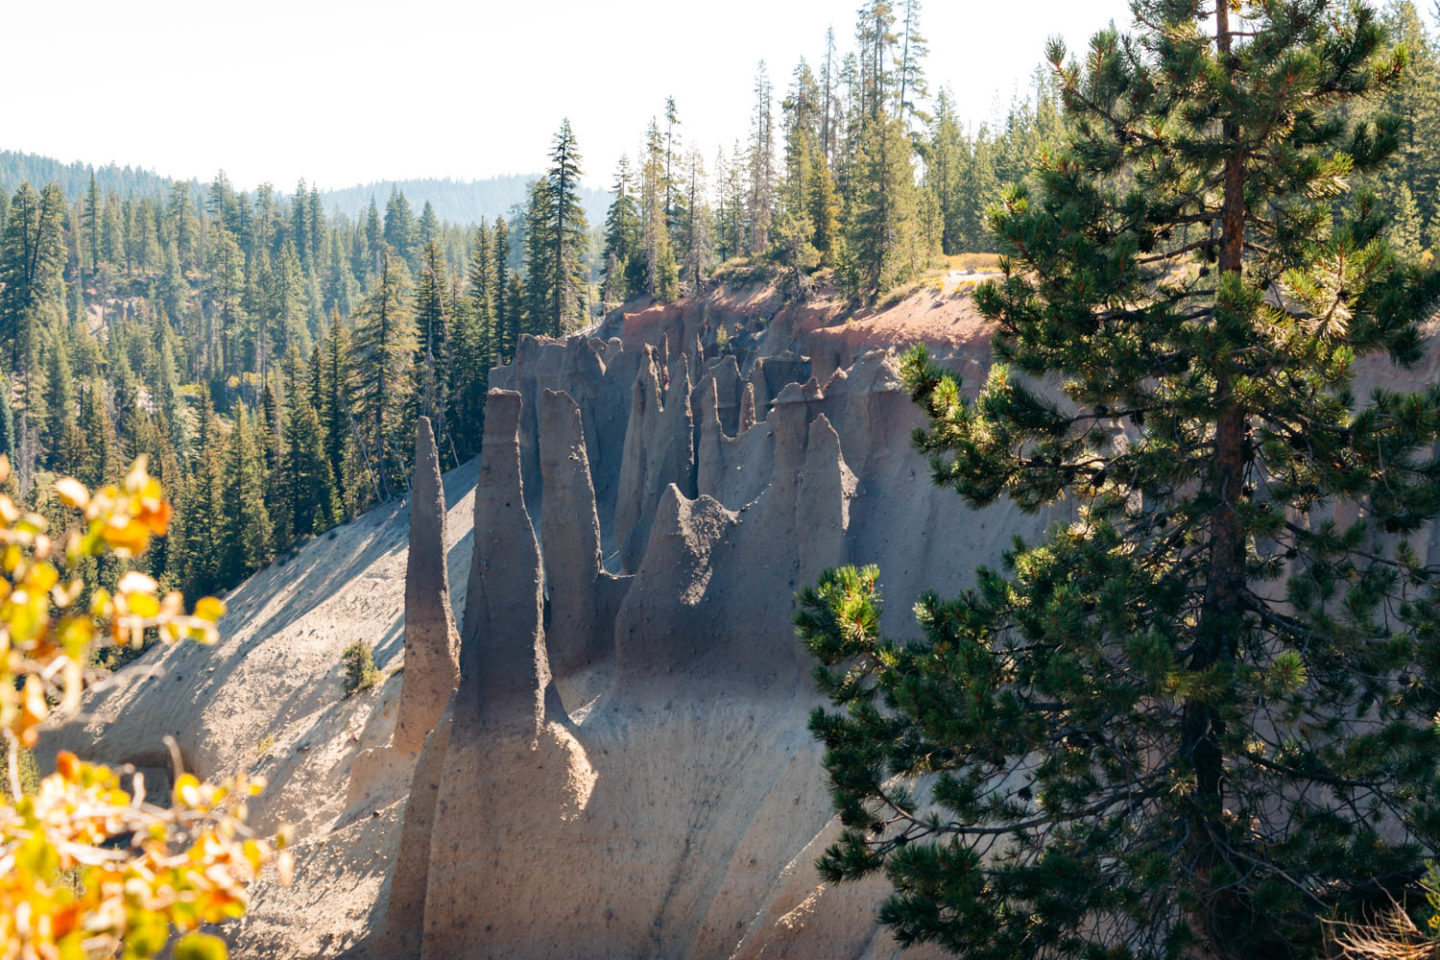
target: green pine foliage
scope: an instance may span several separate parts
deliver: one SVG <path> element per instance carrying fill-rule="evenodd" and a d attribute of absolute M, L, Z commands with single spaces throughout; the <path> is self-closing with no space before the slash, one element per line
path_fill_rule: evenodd
<path fill-rule="evenodd" d="M 374 687 L 383 677 L 374 664 L 372 650 L 359 640 L 345 648 L 342 654 L 342 666 L 343 670 L 342 687 L 344 696 L 347 697 Z"/>
<path fill-rule="evenodd" d="M 362 306 L 353 340 L 353 354 L 357 375 L 356 438 L 366 456 L 383 499 L 404 488 L 405 465 L 408 461 L 409 416 L 416 387 L 415 355 L 419 342 L 409 296 L 411 285 L 408 271 L 399 257 L 385 250 L 375 283 Z"/>
<path fill-rule="evenodd" d="M 622 155 L 616 171 L 613 190 L 614 198 L 608 210 L 604 227 L 603 257 L 605 276 L 605 301 L 612 303 L 624 302 L 642 291 L 645 283 L 645 265 L 643 250 L 643 229 L 638 201 L 634 193 L 633 175 L 628 157 Z"/>
<path fill-rule="evenodd" d="M 1418 261 L 1424 249 L 1422 222 L 1419 207 L 1408 185 L 1401 181 L 1398 187 L 1390 216 L 1388 235 L 1393 249 L 1397 256 L 1408 262 Z"/>
<path fill-rule="evenodd" d="M 286 362 L 286 393 L 284 409 L 283 450 L 279 488 L 284 499 L 283 522 L 276 524 L 280 546 L 333 527 L 339 520 L 339 496 L 335 485 L 333 469 L 326 453 L 322 425 L 309 385 L 302 381 L 303 369 L 298 353 L 291 353 Z"/>
<path fill-rule="evenodd" d="M 545 268 L 540 272 L 546 279 L 544 325 L 546 334 L 557 336 L 586 324 L 589 297 L 585 271 L 582 264 L 588 242 L 589 228 L 580 195 L 582 160 L 570 123 L 566 118 L 554 139 L 551 154 L 551 165 L 545 180 L 544 254 Z M 532 285 L 536 275 L 532 265 Z"/>
<path fill-rule="evenodd" d="M 980 288 L 978 306 L 998 327 L 995 365 L 973 401 L 919 349 L 906 362 L 905 379 L 929 421 L 917 442 L 931 456 L 935 480 L 979 507 L 1005 497 L 1032 512 L 1064 503 L 1074 514 L 1038 543 L 1016 543 L 1001 569 L 981 569 L 975 586 L 951 600 L 928 594 L 916 607 L 920 638 L 905 643 L 882 636 L 876 569 L 832 571 L 803 595 L 797 623 L 835 708 L 813 714 L 844 835 L 818 863 L 831 881 L 882 873 L 894 891 L 878 914 L 903 944 L 931 943 L 968 958 L 1320 957 L 1326 921 L 1364 917 L 1417 893 L 1425 858 L 1440 849 L 1440 673 L 1434 567 L 1423 562 L 1417 539 L 1440 511 L 1440 391 L 1355 393 L 1356 366 L 1419 361 L 1418 323 L 1440 296 L 1440 279 L 1405 262 L 1387 241 L 1383 205 L 1351 182 L 1383 175 L 1403 129 L 1394 117 L 1356 109 L 1406 75 L 1372 8 L 1322 0 L 1224 5 L 1139 0 L 1140 33 L 1100 32 L 1079 66 L 1050 49 L 1071 134 L 1065 147 L 1046 157 L 1036 183 L 1011 186 L 989 220 L 1006 259 L 1003 279 Z"/>
<path fill-rule="evenodd" d="M 232 414 L 233 427 L 225 443 L 223 478 L 223 507 L 224 521 L 218 569 L 214 575 L 218 583 L 237 583 L 268 562 L 273 555 L 272 519 L 267 507 L 266 488 L 267 469 L 264 462 L 263 431 L 243 404 L 237 404 Z M 281 505 L 288 507 L 288 498 L 281 497 Z"/>

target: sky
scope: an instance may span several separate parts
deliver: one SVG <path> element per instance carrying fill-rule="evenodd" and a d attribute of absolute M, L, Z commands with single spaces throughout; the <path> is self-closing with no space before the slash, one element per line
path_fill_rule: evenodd
<path fill-rule="evenodd" d="M 29 38 L 5 48 L 9 86 L 0 147 L 90 163 L 141 166 L 169 176 L 209 180 L 221 167 L 242 190 L 269 181 L 287 191 L 301 176 L 327 190 L 376 180 L 445 177 L 464 180 L 541 170 L 553 134 L 568 115 L 584 156 L 586 182 L 607 187 L 621 153 L 634 153 L 650 117 L 661 114 L 666 96 L 676 97 L 683 141 L 698 144 L 711 165 L 716 149 L 746 135 L 756 64 L 765 59 L 779 99 L 800 56 L 819 69 L 827 26 L 833 26 L 840 52 L 852 48 L 856 0 L 720 0 L 702 5 L 661 0 L 389 0 L 248 0 L 243 4 L 188 0 L 0 0 L 0 20 L 9 36 Z M 951 86 L 966 121 L 978 125 L 1025 89 L 1050 36 L 1059 34 L 1076 50 L 1110 20 L 1129 26 L 1128 0 L 928 0 L 921 10 L 932 90 Z"/>

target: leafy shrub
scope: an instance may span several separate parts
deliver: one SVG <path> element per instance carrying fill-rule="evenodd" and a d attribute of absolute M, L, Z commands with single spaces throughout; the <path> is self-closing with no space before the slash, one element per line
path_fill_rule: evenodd
<path fill-rule="evenodd" d="M 346 697 L 375 686 L 381 678 L 381 674 L 374 664 L 373 655 L 369 647 L 362 642 L 358 641 L 346 647 L 342 654 L 342 662 L 344 669 L 343 689 Z"/>
<path fill-rule="evenodd" d="M 122 575 L 114 592 L 98 588 L 87 595 L 84 573 L 102 555 L 125 561 L 142 554 L 153 536 L 164 534 L 173 510 L 141 458 L 122 482 L 93 492 L 72 478 L 56 481 L 55 492 L 65 508 L 80 515 L 77 529 L 51 537 L 44 516 L 23 513 L 8 496 L 0 492 L 0 628 L 8 642 L 0 664 L 0 730 L 9 749 L 1 771 L 7 781 L 0 817 L 0 957 L 153 957 L 165 948 L 174 930 L 185 934 L 173 950 L 177 960 L 218 960 L 226 955 L 223 940 L 196 932 L 204 924 L 224 922 L 245 912 L 248 888 L 266 863 L 277 861 L 282 883 L 289 880 L 292 866 L 282 838 L 275 845 L 252 834 L 245 824 L 245 801 L 264 785 L 242 776 L 213 785 L 177 769 L 169 810 L 143 802 L 143 778 L 82 761 L 68 751 L 58 754 L 55 774 L 37 780 L 23 763 L 54 703 L 74 708 L 97 650 L 123 645 L 137 648 L 152 640 L 213 642 L 224 605 L 213 597 L 203 598 L 189 614 L 179 593 L 160 594 L 157 582 L 136 570 Z M 0 487 L 9 477 L 9 462 L 0 456 Z"/>

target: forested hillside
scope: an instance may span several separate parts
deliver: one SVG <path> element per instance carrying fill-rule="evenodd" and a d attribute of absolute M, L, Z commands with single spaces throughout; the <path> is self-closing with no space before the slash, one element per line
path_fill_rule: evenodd
<path fill-rule="evenodd" d="M 445 181 L 404 189 L 325 194 L 303 182 L 288 196 L 270 186 L 239 192 L 220 174 L 203 187 L 128 169 L 68 167 L 21 154 L 0 154 L 0 183 L 12 184 L 0 221 L 0 344 L 8 360 L 0 404 L 0 451 L 12 455 L 19 492 L 46 510 L 50 476 L 72 472 L 91 485 L 114 477 L 137 455 L 146 455 L 178 505 L 174 533 L 144 561 L 157 577 L 197 595 L 230 587 L 295 544 L 407 489 L 407 441 L 416 415 L 432 416 L 447 466 L 476 453 L 489 367 L 508 361 L 521 334 L 555 335 L 585 327 L 606 310 L 636 298 L 670 300 L 703 290 L 719 270 L 779 278 L 795 297 L 820 284 L 863 303 L 923 275 L 945 255 L 990 248 L 985 213 L 1009 183 L 1026 178 L 1063 130 L 1055 92 L 1045 79 L 994 124 L 965 129 L 957 104 L 975 92 L 928 88 L 919 4 L 867 0 L 848 51 L 830 34 L 781 81 L 761 63 L 750 92 L 751 124 L 717 154 L 685 141 L 683 109 L 667 100 L 613 175 L 613 201 L 599 223 L 581 149 L 566 121 L 552 141 L 545 176 L 526 183 L 510 214 L 472 219 L 474 194 Z M 1414 70 L 1386 105 L 1404 117 L 1402 156 L 1373 185 L 1394 216 L 1393 238 L 1404 257 L 1419 258 L 1440 239 L 1440 55 L 1412 3 L 1399 0 L 1385 14 L 1411 51 Z M 518 180 L 496 180 L 495 196 L 509 199 Z"/>
<path fill-rule="evenodd" d="M 477 224 L 482 220 L 493 220 L 498 216 L 509 216 L 513 208 L 525 206 L 533 176 L 516 174 L 469 181 L 437 179 L 386 180 L 339 189 L 320 190 L 322 202 L 326 212 L 337 212 L 353 218 L 363 215 L 372 199 L 384 200 L 394 192 L 404 193 L 417 207 L 430 203 L 441 220 L 465 224 Z M 610 201 L 609 192 L 591 187 L 581 187 L 580 199 L 590 223 L 600 222 Z"/>
<path fill-rule="evenodd" d="M 467 181 L 437 179 L 386 180 L 337 189 L 318 189 L 322 206 L 327 214 L 341 213 L 353 219 L 363 217 L 372 201 L 383 202 L 393 193 L 402 193 L 419 209 L 429 202 L 440 219 L 466 225 L 510 215 L 515 208 L 525 206 L 533 176 L 514 174 Z M 67 163 L 48 157 L 16 151 L 0 150 L 0 189 L 7 198 L 22 182 L 34 185 L 58 183 L 68 197 L 80 197 L 88 191 L 92 175 L 100 192 L 128 197 L 149 196 L 157 199 L 168 196 L 177 181 L 154 171 L 111 163 L 101 166 L 78 161 Z M 602 220 L 611 197 L 607 191 L 582 186 L 581 202 L 592 223 Z M 195 181 L 186 181 L 197 205 L 205 199 L 205 186 Z M 308 194 L 310 189 L 302 182 L 296 190 Z"/>
<path fill-rule="evenodd" d="M 155 172 L 111 163 L 100 167 L 77 161 L 66 164 L 49 157 L 3 149 L 0 153 L 0 187 L 8 197 L 21 183 L 42 184 L 57 183 L 68 196 L 78 197 L 87 189 L 92 175 L 101 191 L 129 196 L 145 195 L 158 197 L 168 193 L 174 181 Z"/>

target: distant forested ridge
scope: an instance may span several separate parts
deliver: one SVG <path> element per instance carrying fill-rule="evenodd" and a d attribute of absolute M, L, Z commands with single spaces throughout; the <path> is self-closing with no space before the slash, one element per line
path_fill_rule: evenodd
<path fill-rule="evenodd" d="M 66 163 L 50 157 L 10 150 L 0 150 L 0 189 L 8 196 L 26 181 L 33 185 L 58 184 L 67 196 L 80 196 L 88 189 L 92 173 L 101 192 L 107 194 L 113 192 L 123 195 L 160 197 L 169 194 L 175 181 L 150 170 L 129 166 L 122 167 L 112 163 L 100 166 L 78 161 Z M 200 188 L 197 183 L 193 188 L 197 195 Z"/>
<path fill-rule="evenodd" d="M 524 206 L 529 199 L 529 185 L 537 176 L 514 174 L 467 181 L 436 178 L 379 181 L 346 188 L 320 191 L 321 199 L 327 212 L 337 212 L 353 218 L 364 212 L 371 200 L 382 203 L 395 191 L 403 192 L 412 204 L 422 208 L 428 201 L 441 221 L 473 225 L 483 220 L 492 221 L 498 216 L 508 216 L 513 208 Z M 607 191 L 582 186 L 579 196 L 590 223 L 600 223 L 612 198 Z"/>
<path fill-rule="evenodd" d="M 354 218 L 363 214 L 372 200 L 383 205 L 393 192 L 403 193 L 418 210 L 429 202 L 439 220 L 468 227 L 506 215 L 529 202 L 529 186 L 539 174 L 511 174 L 473 180 L 438 178 L 383 180 L 337 189 L 318 190 L 325 212 Z M 167 197 L 177 180 L 152 170 L 112 163 L 99 166 L 79 161 L 67 163 L 43 155 L 0 149 L 0 189 L 7 197 L 25 181 L 35 185 L 57 183 L 70 198 L 86 193 L 92 173 L 101 194 L 117 193 L 123 196 Z M 612 198 L 610 192 L 590 187 L 580 187 L 579 198 L 590 223 L 600 223 Z M 197 204 L 203 200 L 206 186 L 197 180 L 184 181 Z M 274 193 L 283 199 L 287 194 L 281 189 Z"/>

